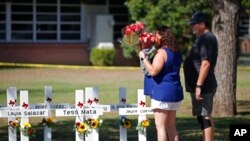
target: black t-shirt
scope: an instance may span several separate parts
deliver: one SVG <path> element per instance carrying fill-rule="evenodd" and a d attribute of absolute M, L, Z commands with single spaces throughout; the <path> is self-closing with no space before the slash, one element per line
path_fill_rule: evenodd
<path fill-rule="evenodd" d="M 185 81 L 186 91 L 189 92 L 194 92 L 199 74 L 201 64 L 202 60 L 208 60 L 210 63 L 210 69 L 207 77 L 202 87 L 202 91 L 203 93 L 207 93 L 211 92 L 216 89 L 217 85 L 217 82 L 215 77 L 214 70 L 217 61 L 218 47 L 218 43 L 216 38 L 213 33 L 210 31 L 204 34 L 196 39 L 196 40 L 188 54 L 184 62 L 184 71 Z"/>

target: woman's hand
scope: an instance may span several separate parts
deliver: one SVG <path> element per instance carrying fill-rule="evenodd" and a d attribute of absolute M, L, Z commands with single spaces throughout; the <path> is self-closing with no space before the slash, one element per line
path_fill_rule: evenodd
<path fill-rule="evenodd" d="M 138 55 L 139 57 L 140 58 L 146 59 L 144 58 L 146 58 L 146 54 L 142 51 L 140 51 Z"/>

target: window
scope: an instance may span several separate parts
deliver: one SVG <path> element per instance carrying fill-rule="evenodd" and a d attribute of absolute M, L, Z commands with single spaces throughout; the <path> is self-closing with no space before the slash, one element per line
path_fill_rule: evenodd
<path fill-rule="evenodd" d="M 80 11 L 81 11 L 79 6 L 77 5 L 62 4 L 61 9 L 61 23 L 60 27 L 61 31 L 61 39 L 66 40 L 80 40 L 80 30 L 81 18 Z"/>
<path fill-rule="evenodd" d="M 5 31 L 6 27 L 5 26 L 6 21 L 5 10 L 6 8 L 4 3 L 0 3 L 0 41 L 1 41 L 5 40 L 6 36 Z"/>
<path fill-rule="evenodd" d="M 22 41 L 29 40 L 27 41 L 32 40 L 33 34 L 32 26 L 33 20 L 33 14 L 32 16 L 33 9 L 32 4 L 28 4 L 24 2 L 14 3 L 11 6 L 11 27 L 11 39 L 14 41 L 18 41 L 20 40 Z"/>
<path fill-rule="evenodd" d="M 14 42 L 72 42 L 83 42 L 83 39 L 81 39 L 81 28 L 82 18 L 81 7 L 81 0 L 21 0 L 12 0 L 7 2 L 0 2 L 0 42 L 7 42 L 5 41 Z"/>
<path fill-rule="evenodd" d="M 35 23 L 36 31 L 36 36 L 35 37 L 37 41 L 56 41 L 58 40 L 57 35 L 57 28 L 58 20 L 57 13 L 58 6 L 56 0 L 37 0 L 36 11 L 36 25 Z"/>
<path fill-rule="evenodd" d="M 240 18 L 239 27 L 239 34 L 240 38 L 248 38 L 249 40 L 250 36 L 250 15 L 249 17 L 245 16 L 247 17 L 242 17 Z"/>

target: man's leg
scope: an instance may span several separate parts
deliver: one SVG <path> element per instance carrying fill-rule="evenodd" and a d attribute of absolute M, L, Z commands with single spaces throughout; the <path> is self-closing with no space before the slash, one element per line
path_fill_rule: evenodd
<path fill-rule="evenodd" d="M 211 115 L 207 116 L 197 116 L 197 119 L 200 125 L 203 135 L 203 137 L 204 141 L 213 141 L 214 139 L 214 126 Z"/>

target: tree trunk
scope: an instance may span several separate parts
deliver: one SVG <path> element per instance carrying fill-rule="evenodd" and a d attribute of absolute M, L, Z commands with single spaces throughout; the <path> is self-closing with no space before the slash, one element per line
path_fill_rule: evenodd
<path fill-rule="evenodd" d="M 214 104 L 213 113 L 218 116 L 222 117 L 226 117 L 235 115 L 237 111 L 236 110 L 236 87 L 237 65 L 237 61 L 239 52 L 238 35 L 238 26 L 239 14 L 240 4 L 239 0 L 211 0 L 214 9 L 214 13 L 212 23 L 212 30 L 217 38 L 219 46 L 218 47 L 218 56 L 216 68 L 215 67 L 215 72 L 218 84 L 217 90 L 216 94 L 214 98 Z"/>

